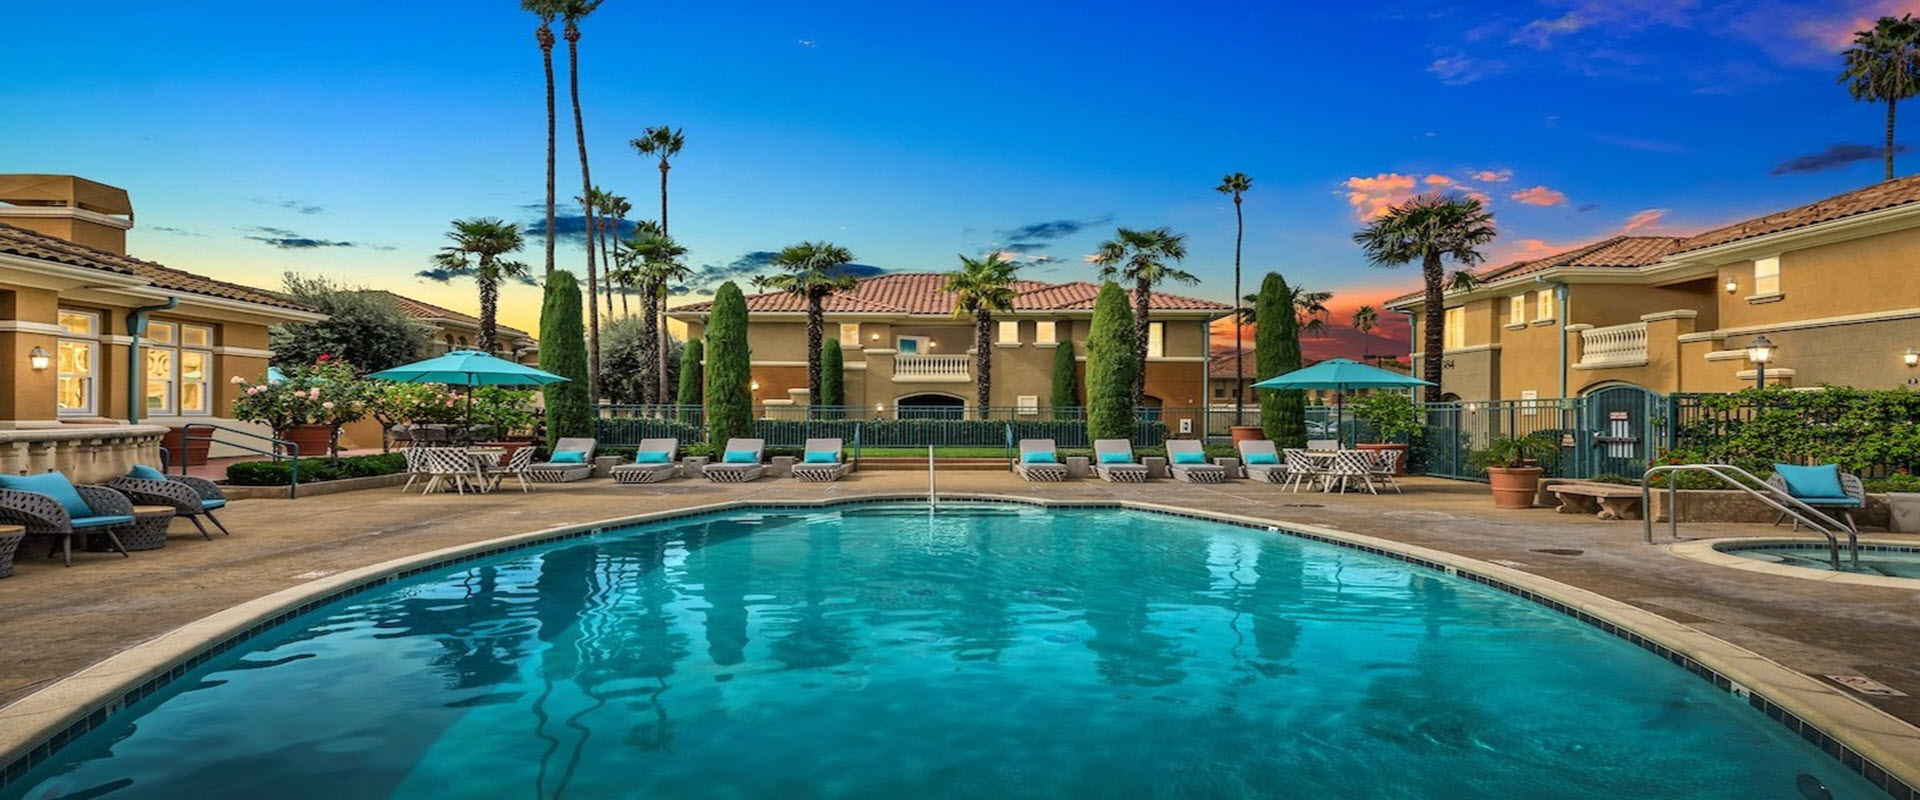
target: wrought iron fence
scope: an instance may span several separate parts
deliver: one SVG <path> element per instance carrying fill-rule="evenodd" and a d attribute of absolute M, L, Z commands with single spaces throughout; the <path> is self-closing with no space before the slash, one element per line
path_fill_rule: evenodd
<path fill-rule="evenodd" d="M 1004 448 L 1009 438 L 1051 438 L 1064 448 L 1091 448 L 1083 408 L 990 407 L 986 408 L 825 406 L 805 407 L 765 405 L 753 409 L 755 435 L 771 447 L 802 446 L 806 439 L 839 437 L 851 443 L 857 436 L 865 448 L 926 447 Z M 604 446 L 632 446 L 647 438 L 677 438 L 684 442 L 704 441 L 704 409 L 699 406 L 658 405 L 652 406 L 602 404 L 595 422 L 595 438 Z M 1141 447 L 1160 447 L 1170 435 L 1193 436 L 1205 414 L 1205 409 L 1138 408 L 1132 442 Z"/>

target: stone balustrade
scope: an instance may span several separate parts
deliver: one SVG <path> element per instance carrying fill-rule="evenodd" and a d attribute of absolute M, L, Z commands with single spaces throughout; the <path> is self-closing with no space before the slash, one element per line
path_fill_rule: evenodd
<path fill-rule="evenodd" d="M 1648 323 L 1643 321 L 1621 325 L 1592 328 L 1580 331 L 1582 346 L 1578 365 L 1582 367 L 1634 366 L 1648 364 Z"/>
<path fill-rule="evenodd" d="M 6 430 L 0 430 L 0 472 L 7 474 L 34 474 L 52 471 L 62 472 L 75 483 L 95 484 L 126 474 L 135 463 L 159 467 L 161 443 L 169 428 L 150 425 L 90 425 Z"/>

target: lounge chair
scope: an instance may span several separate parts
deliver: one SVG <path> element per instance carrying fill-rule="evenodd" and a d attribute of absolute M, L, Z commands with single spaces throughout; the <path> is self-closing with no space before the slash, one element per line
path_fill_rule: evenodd
<path fill-rule="evenodd" d="M 135 521 L 132 500 L 117 491 L 104 486 L 74 485 L 62 473 L 50 472 L 30 476 L 0 475 L 0 522 L 24 526 L 26 535 L 58 537 L 65 564 L 70 567 L 74 537 L 99 533 L 107 536 L 113 547 L 125 557 L 130 556 L 118 537 L 118 532 L 128 529 Z"/>
<path fill-rule="evenodd" d="M 1282 455 L 1287 484 L 1296 494 L 1303 483 L 1317 485 L 1321 483 L 1329 470 L 1328 463 L 1321 458 L 1313 455 L 1307 449 L 1289 448 L 1282 451 Z"/>
<path fill-rule="evenodd" d="M 715 482 L 738 483 L 756 480 L 765 474 L 765 466 L 761 463 L 764 451 L 764 439 L 730 439 L 722 452 L 718 454 L 719 460 L 706 466 L 703 471 L 708 479 Z"/>
<path fill-rule="evenodd" d="M 1370 474 L 1373 479 L 1380 481 L 1393 488 L 1396 493 L 1403 493 L 1395 478 L 1403 451 L 1396 449 L 1375 450 L 1376 457 Z"/>
<path fill-rule="evenodd" d="M 1111 482 L 1124 482 L 1133 483 L 1144 482 L 1147 478 L 1147 467 L 1134 459 L 1129 441 L 1124 439 L 1102 439 L 1094 441 L 1094 464 L 1097 475 L 1104 480 Z"/>
<path fill-rule="evenodd" d="M 1067 468 L 1058 455 L 1054 439 L 1023 439 L 1018 443 L 1019 455 L 1013 466 L 1016 473 L 1029 482 L 1055 482 L 1064 481 L 1068 476 Z"/>
<path fill-rule="evenodd" d="M 125 495 L 136 505 L 161 505 L 174 507 L 176 517 L 188 519 L 206 540 L 211 540 L 210 532 L 199 519 L 204 516 L 226 535 L 231 535 L 213 512 L 227 505 L 227 501 L 217 484 L 202 478 L 180 475 L 167 475 L 156 469 L 142 465 L 134 467 L 127 475 L 108 481 L 107 486 Z"/>
<path fill-rule="evenodd" d="M 1177 479 L 1191 483 L 1221 483 L 1227 478 L 1225 467 L 1208 462 L 1201 441 L 1189 439 L 1169 439 L 1166 444 L 1171 474 Z"/>
<path fill-rule="evenodd" d="M 1248 479 L 1273 483 L 1286 483 L 1291 475 L 1271 440 L 1259 439 L 1257 440 L 1241 440 L 1237 445 Z"/>
<path fill-rule="evenodd" d="M 839 438 L 816 438 L 806 440 L 801 459 L 792 468 L 793 477 L 802 481 L 817 482 L 833 482 L 845 476 L 851 467 L 842 458 L 843 440 Z"/>
<path fill-rule="evenodd" d="M 561 438 L 556 442 L 548 461 L 534 464 L 527 468 L 527 477 L 534 482 L 567 482 L 585 479 L 592 476 L 594 453 L 598 444 L 593 438 Z"/>
<path fill-rule="evenodd" d="M 682 468 L 678 461 L 678 440 L 674 438 L 643 439 L 636 450 L 634 462 L 613 467 L 611 474 L 617 484 L 652 484 L 682 475 Z"/>
<path fill-rule="evenodd" d="M 523 493 L 530 491 L 529 478 L 535 448 L 530 445 L 517 447 L 503 464 L 485 467 L 483 473 L 489 484 L 489 489 L 498 488 L 509 475 L 517 478 Z"/>
<path fill-rule="evenodd" d="M 1857 526 L 1852 515 L 1852 509 L 1865 507 L 1866 496 L 1863 481 L 1855 475 L 1840 472 L 1837 465 L 1803 466 L 1774 464 L 1775 472 L 1765 482 L 1770 486 L 1817 510 L 1831 514 L 1831 510 L 1838 510 L 1840 520 L 1857 533 Z M 1773 522 L 1774 526 L 1791 518 L 1783 513 Z M 1793 519 L 1793 529 L 1797 531 L 1799 520 Z"/>

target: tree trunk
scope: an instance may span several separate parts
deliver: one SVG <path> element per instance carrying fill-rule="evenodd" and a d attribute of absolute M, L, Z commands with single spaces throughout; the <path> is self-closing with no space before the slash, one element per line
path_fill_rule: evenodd
<path fill-rule="evenodd" d="M 987 411 L 991 406 L 991 366 L 992 349 L 991 332 L 993 321 L 990 311 L 983 310 L 976 313 L 976 352 L 975 361 L 977 394 L 976 399 L 980 418 L 987 419 Z"/>
<path fill-rule="evenodd" d="M 632 286 L 624 277 L 620 284 L 621 290 L 621 313 L 622 317 L 631 318 L 631 313 L 629 302 L 629 296 L 631 293 Z"/>
<path fill-rule="evenodd" d="M 1150 323 L 1149 314 L 1152 285 L 1144 280 L 1138 280 L 1134 291 L 1135 319 L 1135 341 L 1134 345 L 1136 368 L 1133 378 L 1132 405 L 1134 409 L 1142 408 L 1145 398 L 1144 389 L 1147 370 L 1148 346 Z"/>
<path fill-rule="evenodd" d="M 824 325 L 823 316 L 823 296 L 815 290 L 808 293 L 807 341 L 808 352 L 809 406 L 816 407 L 821 404 L 821 379 L 822 375 L 821 352 Z"/>
<path fill-rule="evenodd" d="M 649 301 L 650 293 L 643 300 L 641 372 L 643 376 L 640 395 L 642 404 L 649 404 L 657 400 L 664 401 L 657 391 L 657 384 L 651 379 L 659 370 L 656 348 L 652 345 L 658 320 Z"/>
<path fill-rule="evenodd" d="M 549 26 L 543 25 L 536 30 L 536 38 L 541 50 L 546 91 L 546 125 L 547 138 L 546 161 L 546 206 L 544 246 L 545 264 L 545 276 L 550 277 L 555 267 L 556 170 L 557 135 L 556 96 L 552 55 L 554 39 Z"/>
<path fill-rule="evenodd" d="M 665 403 L 674 395 L 675 385 L 667 367 L 673 364 L 670 357 L 668 321 L 665 315 L 666 289 L 663 280 L 648 292 L 646 300 L 655 310 L 658 321 L 655 341 L 658 351 L 658 359 L 662 366 L 660 373 L 660 396 Z"/>
<path fill-rule="evenodd" d="M 1425 402 L 1438 403 L 1441 397 L 1445 338 L 1444 273 L 1440 253 L 1430 252 L 1424 256 L 1422 267 L 1424 283 L 1422 347 L 1423 351 L 1422 378 L 1432 384 L 1425 387 Z"/>
<path fill-rule="evenodd" d="M 663 235 L 668 234 L 668 176 L 670 165 L 667 159 L 663 156 L 659 163 L 660 179 L 661 212 L 660 216 L 661 222 L 661 231 Z"/>
<path fill-rule="evenodd" d="M 586 275 L 589 292 L 587 333 L 588 345 L 588 358 L 587 391 L 590 406 L 599 402 L 601 369 L 600 328 L 596 293 L 597 273 L 594 248 L 589 240 L 586 255 Z M 564 33 L 569 46 L 570 95 L 576 131 L 576 140 L 582 173 L 583 199 L 590 197 L 592 188 L 582 110 L 579 102 L 577 41 L 581 38 L 577 26 L 569 22 Z M 594 211 L 590 203 L 584 203 L 587 228 L 590 236 L 594 225 Z"/>
<path fill-rule="evenodd" d="M 1234 426 L 1243 425 L 1244 384 L 1242 329 L 1242 316 L 1240 312 L 1243 303 L 1241 281 L 1242 246 L 1244 229 L 1241 195 L 1237 191 L 1233 198 L 1236 216 L 1235 256 L 1232 293 L 1234 310 L 1232 321 L 1234 329 L 1234 342 L 1235 379 L 1232 391 L 1234 395 Z"/>
<path fill-rule="evenodd" d="M 1895 118 L 1896 100 L 1889 99 L 1887 105 L 1886 133 L 1884 154 L 1886 179 L 1891 180 L 1895 177 L 1894 166 L 1895 136 Z"/>
<path fill-rule="evenodd" d="M 613 274 L 615 270 L 615 262 L 610 253 L 614 231 L 610 230 L 613 223 L 611 216 L 602 216 L 599 221 L 600 231 L 600 245 L 602 272 L 602 290 L 608 319 L 613 316 Z"/>
<path fill-rule="evenodd" d="M 479 286 L 480 316 L 477 348 L 481 351 L 489 354 L 493 354 L 497 330 L 497 316 L 498 286 L 494 280 L 484 277 L 478 279 Z M 486 274 L 487 266 L 482 266 L 482 275 Z"/>

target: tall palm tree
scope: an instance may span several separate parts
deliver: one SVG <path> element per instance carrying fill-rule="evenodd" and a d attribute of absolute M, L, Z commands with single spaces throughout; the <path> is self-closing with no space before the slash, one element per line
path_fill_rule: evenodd
<path fill-rule="evenodd" d="M 1363 334 L 1371 334 L 1378 326 L 1379 319 L 1377 310 L 1372 305 L 1362 305 L 1355 310 L 1351 319 L 1351 327 Z"/>
<path fill-rule="evenodd" d="M 597 9 L 604 0 L 556 0 L 557 8 L 564 22 L 564 36 L 569 48 L 569 89 L 576 133 L 576 140 L 582 175 L 582 198 L 590 196 L 593 190 L 582 110 L 580 106 L 578 44 L 581 35 L 578 23 Z M 598 307 L 595 296 L 598 277 L 594 248 L 590 240 L 586 252 L 586 278 L 589 289 L 588 306 L 588 365 L 587 386 L 589 402 L 598 403 L 601 366 Z M 595 224 L 595 210 L 588 202 L 584 207 L 586 228 L 591 235 Z"/>
<path fill-rule="evenodd" d="M 1425 392 L 1427 402 L 1440 402 L 1444 343 L 1444 261 L 1448 259 L 1465 268 L 1485 261 L 1478 248 L 1492 241 L 1496 235 L 1493 219 L 1477 198 L 1434 193 L 1415 196 L 1367 225 L 1352 236 L 1374 266 L 1395 267 L 1417 262 L 1421 265 L 1424 289 L 1422 310 L 1424 358 L 1422 364 L 1423 379 L 1429 382 Z"/>
<path fill-rule="evenodd" d="M 585 194 L 575 198 L 586 211 L 586 246 L 590 253 L 599 255 L 602 273 L 609 268 L 605 255 L 605 244 L 606 234 L 604 210 L 608 204 L 609 193 L 596 186 L 589 188 Z M 588 286 L 590 304 L 597 304 L 602 293 L 597 281 Z"/>
<path fill-rule="evenodd" d="M 642 360 L 643 370 L 653 369 L 646 374 L 658 377 L 644 393 L 653 395 L 663 404 L 674 394 L 667 378 L 666 359 L 668 352 L 664 313 L 665 300 L 672 283 L 690 278 L 693 271 L 683 262 L 688 249 L 660 230 L 652 220 L 639 223 L 628 246 L 636 261 L 636 282 L 641 295 L 643 319 L 643 337 L 649 344 L 649 352 Z"/>
<path fill-rule="evenodd" d="M 660 175 L 660 195 L 661 203 L 660 228 L 663 233 L 668 232 L 668 173 L 671 168 L 670 159 L 679 153 L 686 141 L 681 129 L 660 126 L 647 128 L 642 136 L 630 140 L 630 145 L 642 156 L 657 155 Z"/>
<path fill-rule="evenodd" d="M 1909 15 L 1899 17 L 1885 16 L 1879 18 L 1872 29 L 1856 32 L 1852 44 L 1843 53 L 1843 69 L 1838 78 L 1856 101 L 1885 102 L 1887 111 L 1884 149 L 1885 179 L 1894 179 L 1895 119 L 1897 102 L 1920 95 L 1920 21 Z"/>
<path fill-rule="evenodd" d="M 975 361 L 976 387 L 976 403 L 983 415 L 991 405 L 991 366 L 993 313 L 1011 310 L 1016 293 L 1012 285 L 1018 266 L 997 251 L 981 260 L 960 256 L 961 268 L 948 274 L 943 289 L 953 295 L 953 314 L 956 318 L 972 316 L 976 326 Z"/>
<path fill-rule="evenodd" d="M 1324 291 L 1308 291 L 1302 285 L 1289 283 L 1290 304 L 1296 309 L 1296 325 L 1300 333 L 1315 336 L 1324 336 L 1327 331 L 1330 309 L 1325 305 L 1333 297 L 1333 293 Z M 1236 315 L 1241 324 L 1251 324 L 1256 320 L 1253 307 L 1258 297 L 1255 293 L 1242 297 L 1245 305 L 1238 309 Z"/>
<path fill-rule="evenodd" d="M 497 325 L 498 286 L 502 280 L 526 277 L 528 273 L 525 264 L 500 258 L 523 248 L 524 240 L 518 225 L 493 218 L 476 218 L 454 221 L 446 237 L 454 243 L 443 248 L 434 258 L 435 265 L 456 274 L 470 274 L 479 286 L 480 324 L 477 348 L 483 352 L 494 353 Z"/>
<path fill-rule="evenodd" d="M 844 270 L 854 257 L 846 248 L 826 242 L 805 242 L 782 249 L 774 257 L 773 264 L 786 272 L 756 278 L 754 283 L 761 288 L 784 292 L 803 298 L 807 304 L 807 343 L 810 405 L 819 406 L 821 383 L 821 352 L 824 324 L 823 302 L 825 298 L 837 292 L 849 291 L 857 286 L 859 280 Z"/>
<path fill-rule="evenodd" d="M 1131 285 L 1135 311 L 1135 355 L 1139 368 L 1134 373 L 1133 400 L 1135 408 L 1143 404 L 1150 323 L 1150 305 L 1153 287 L 1169 281 L 1198 283 L 1197 277 L 1175 266 L 1188 255 L 1184 236 L 1164 227 L 1147 230 L 1119 228 L 1115 238 L 1101 244 L 1090 261 L 1099 266 L 1101 278 Z"/>
<path fill-rule="evenodd" d="M 600 212 L 602 221 L 603 263 L 607 265 L 606 274 L 603 278 L 606 294 L 606 307 L 609 318 L 613 313 L 613 297 L 614 293 L 613 265 L 619 254 L 625 217 L 632 211 L 632 206 L 626 197 L 610 193 L 604 193 Z"/>
<path fill-rule="evenodd" d="M 546 93 L 546 130 L 547 136 L 546 163 L 544 248 L 545 252 L 544 275 L 551 276 L 555 266 L 556 166 L 556 95 L 552 57 L 555 40 L 551 27 L 554 18 L 560 13 L 563 3 L 559 0 L 522 0 L 521 7 L 539 18 L 539 24 L 536 30 L 536 41 L 541 51 Z"/>
<path fill-rule="evenodd" d="M 1241 262 L 1244 231 L 1244 220 L 1242 212 L 1242 195 L 1251 188 L 1251 179 L 1245 173 L 1235 172 L 1224 176 L 1215 191 L 1232 196 L 1236 220 L 1236 230 L 1232 298 L 1242 297 L 1241 280 Z M 1243 360 L 1242 315 L 1236 313 L 1233 318 L 1234 338 L 1235 387 L 1245 383 Z M 1234 402 L 1235 408 L 1235 425 L 1239 422 L 1245 398 L 1237 391 Z"/>

